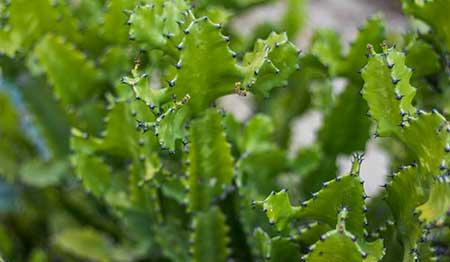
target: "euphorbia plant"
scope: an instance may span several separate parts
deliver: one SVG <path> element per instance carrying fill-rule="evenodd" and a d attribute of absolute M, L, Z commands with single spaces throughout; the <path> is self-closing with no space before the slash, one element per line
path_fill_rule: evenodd
<path fill-rule="evenodd" d="M 445 12 L 450 6 L 449 0 L 420 1 L 403 0 L 404 11 L 422 22 L 414 22 L 417 32 L 391 38 L 386 36 L 382 17 L 371 17 L 362 27 L 345 54 L 338 35 L 329 29 L 315 32 L 308 50 L 300 52 L 290 40 L 301 29 L 303 0 L 289 0 L 287 10 L 278 23 L 258 25 L 252 35 L 242 36 L 229 25 L 243 11 L 268 0 L 241 1 L 127 0 L 36 1 L 13 0 L 0 2 L 0 63 L 1 69 L 0 110 L 0 186 L 8 193 L 0 198 L 0 255 L 9 261 L 86 261 L 353 261 L 449 261 L 450 253 L 450 125 L 446 119 L 450 113 L 449 78 L 450 19 Z M 378 195 L 368 198 L 359 169 L 364 163 L 362 154 L 370 137 L 372 122 L 378 139 L 392 158 L 393 171 Z M 292 121 L 309 109 L 317 109 L 325 115 L 316 144 L 296 151 L 290 149 Z M 257 112 L 243 123 L 220 107 L 219 98 L 231 94 L 250 97 Z M 353 165 L 346 175 L 338 174 L 336 160 L 340 155 L 353 155 Z M 334 94 L 331 82 L 337 78 L 345 78 L 346 84 L 341 94 Z"/>

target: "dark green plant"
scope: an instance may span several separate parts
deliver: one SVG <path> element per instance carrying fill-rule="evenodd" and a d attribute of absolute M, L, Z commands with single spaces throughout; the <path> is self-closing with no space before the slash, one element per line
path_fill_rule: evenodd
<path fill-rule="evenodd" d="M 450 35 L 449 0 L 403 0 L 403 10 L 414 19 L 412 33 L 391 37 L 386 35 L 382 16 L 371 17 L 360 30 L 345 54 L 338 34 L 326 29 L 315 31 L 309 49 L 301 53 L 289 39 L 297 35 L 305 21 L 303 0 L 288 0 L 285 14 L 275 23 L 258 25 L 250 36 L 242 36 L 230 25 L 234 18 L 255 6 L 270 2 L 263 0 L 203 1 L 165 0 L 12 0 L 0 2 L 0 190 L 0 258 L 10 261 L 298 261 L 450 261 L 450 128 L 449 63 Z M 393 172 L 377 196 L 368 199 L 360 173 L 365 147 L 371 136 L 372 121 L 376 130 L 374 135 L 392 159 Z M 291 151 L 292 121 L 310 109 L 322 111 L 324 119 L 315 144 L 295 152 Z M 256 111 L 244 124 L 219 107 L 218 98 L 231 94 L 250 97 Z M 336 160 L 341 155 L 353 155 L 353 165 L 346 176 L 338 174 Z M 333 94 L 332 81 L 338 77 L 347 83 L 341 93 Z"/>

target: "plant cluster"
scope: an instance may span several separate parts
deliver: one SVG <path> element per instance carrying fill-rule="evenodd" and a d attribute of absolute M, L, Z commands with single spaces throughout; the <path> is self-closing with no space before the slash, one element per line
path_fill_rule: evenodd
<path fill-rule="evenodd" d="M 287 0 L 285 12 L 277 22 L 258 24 L 249 35 L 243 35 L 231 24 L 241 15 L 269 0 L 153 0 L 0 0 L 0 260 L 11 261 L 265 261 L 351 262 L 374 261 L 450 261 L 450 125 L 447 120 L 450 114 L 450 0 L 402 0 L 403 10 L 411 19 L 411 31 L 402 35 L 388 34 L 382 16 L 369 17 L 348 47 L 343 47 L 337 32 L 325 29 L 315 31 L 307 50 L 302 52 L 291 42 L 304 26 L 306 1 Z M 391 159 L 393 171 L 378 194 L 370 197 L 366 194 L 360 172 L 366 145 L 370 139 L 377 139 Z M 292 150 L 292 136 L 292 122 L 309 110 L 319 110 L 324 117 L 314 145 Z M 250 97 L 255 113 L 243 123 L 221 108 L 218 99 L 232 94 Z M 352 168 L 345 175 L 338 174 L 337 159 L 341 156 L 353 156 Z M 344 89 L 337 93 L 332 85 L 335 78 L 345 81 Z"/>

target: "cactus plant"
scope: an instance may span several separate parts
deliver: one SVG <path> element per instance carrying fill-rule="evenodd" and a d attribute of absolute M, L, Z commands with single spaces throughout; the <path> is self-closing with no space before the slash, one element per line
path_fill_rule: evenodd
<path fill-rule="evenodd" d="M 306 5 L 305 0 L 288 0 L 287 10 L 277 22 L 260 24 L 246 37 L 229 25 L 235 18 L 256 6 L 270 2 L 265 0 L 202 1 L 168 0 L 39 0 L 33 1 L 11 0 L 0 3 L 0 261 L 274 261 L 450 261 L 450 125 L 448 119 L 450 112 L 449 69 L 448 0 L 403 0 L 403 9 L 411 18 L 416 31 L 393 37 L 384 33 L 389 26 L 380 15 L 369 18 L 360 29 L 351 45 L 345 49 L 335 31 L 323 29 L 315 31 L 308 49 L 300 52 L 292 40 L 304 24 L 304 14 L 296 13 Z M 362 177 L 366 144 L 375 137 L 392 160 L 393 172 L 377 194 L 371 197 L 367 195 Z M 310 109 L 321 111 L 325 117 L 315 143 L 307 148 L 291 150 L 292 121 Z M 221 108 L 220 98 L 228 95 L 249 96 L 255 106 L 255 113 L 245 122 Z M 352 166 L 345 175 L 338 174 L 337 160 L 341 155 L 353 156 Z M 343 91 L 335 95 L 331 83 L 336 78 L 346 79 Z"/>

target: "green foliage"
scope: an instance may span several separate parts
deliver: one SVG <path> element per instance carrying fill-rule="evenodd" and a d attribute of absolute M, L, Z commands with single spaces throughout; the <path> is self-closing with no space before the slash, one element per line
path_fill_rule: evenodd
<path fill-rule="evenodd" d="M 52 35 L 48 35 L 35 46 L 35 54 L 48 78 L 49 83 L 53 84 L 55 97 L 61 100 L 62 103 L 76 106 L 90 98 L 95 91 L 92 89 L 101 89 L 102 87 L 100 80 L 99 72 L 95 70 L 95 66 L 91 61 L 87 61 L 86 57 L 80 52 L 74 49 L 74 47 L 67 44 L 62 38 L 58 38 Z M 77 72 L 77 74 L 67 74 L 67 72 Z"/>
<path fill-rule="evenodd" d="M 231 156 L 230 147 L 226 140 L 225 135 L 221 126 L 221 117 L 216 111 L 207 111 L 202 118 L 194 121 L 190 128 L 190 139 L 188 160 L 189 162 L 187 188 L 189 190 L 188 197 L 188 208 L 192 211 L 206 211 L 214 201 L 223 193 L 226 188 L 231 185 L 233 174 L 233 160 Z M 215 135 L 210 131 L 216 131 Z"/>
<path fill-rule="evenodd" d="M 415 18 L 421 20 L 429 25 L 434 32 L 432 37 L 435 38 L 438 47 L 441 47 L 444 51 L 448 53 L 450 49 L 450 19 L 447 14 L 445 10 L 448 6 L 449 3 L 448 0 L 434 0 L 430 1 L 414 0 L 402 0 L 403 8 L 407 14 L 411 14 Z"/>
<path fill-rule="evenodd" d="M 150 3 L 143 5 L 138 5 L 134 11 L 130 16 L 128 23 L 130 24 L 129 37 L 139 42 L 142 47 L 153 49 L 153 48 L 165 50 L 167 52 L 175 52 L 175 48 L 181 39 L 182 37 L 183 24 L 187 24 L 190 19 L 188 10 L 188 6 L 186 2 L 182 0 L 166 1 L 162 1 L 147 1 Z"/>
<path fill-rule="evenodd" d="M 301 261 L 447 261 L 450 254 L 450 146 L 449 31 L 448 0 L 403 0 L 403 11 L 414 18 L 417 33 L 409 33 L 391 38 L 384 33 L 388 27 L 380 16 L 368 18 L 348 49 L 334 31 L 322 28 L 316 31 L 308 48 L 301 54 L 293 42 L 305 23 L 306 0 L 287 0 L 286 10 L 277 22 L 258 24 L 250 35 L 241 35 L 231 26 L 241 14 L 260 4 L 270 4 L 265 0 L 168 0 L 56 0 L 0 1 L 0 261 L 267 261 L 278 262 Z M 363 153 L 370 138 L 373 122 L 376 126 L 375 137 L 380 137 L 395 170 L 381 190 L 371 200 L 367 195 L 362 177 Z M 298 149 L 291 146 L 293 133 L 292 122 L 309 110 L 320 111 L 324 116 L 315 144 Z M 221 98 L 228 95 L 249 96 L 255 110 L 247 120 L 240 122 L 231 114 L 218 108 Z M 353 158 L 352 168 L 344 175 L 338 174 L 337 159 L 351 154 Z M 332 83 L 339 79 L 345 83 L 342 92 L 336 94 Z"/>
<path fill-rule="evenodd" d="M 287 79 L 292 74 L 296 67 L 299 67 L 296 57 L 298 51 L 292 43 L 288 41 L 286 34 L 277 34 L 273 33 L 265 40 L 257 40 L 253 52 L 247 53 L 243 59 L 244 70 L 246 75 L 242 84 L 246 88 L 256 93 L 267 97 L 272 88 L 287 85 Z"/>

